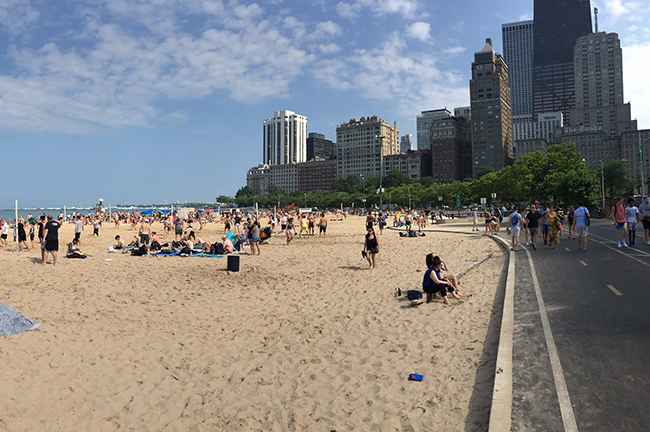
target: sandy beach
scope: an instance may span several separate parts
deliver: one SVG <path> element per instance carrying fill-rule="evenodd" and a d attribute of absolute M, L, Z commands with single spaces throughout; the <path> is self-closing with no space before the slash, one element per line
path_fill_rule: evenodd
<path fill-rule="evenodd" d="M 371 431 L 482 431 L 487 429 L 498 331 L 487 333 L 491 318 L 501 313 L 492 309 L 502 280 L 505 259 L 502 250 L 488 237 L 432 233 L 423 238 L 400 238 L 394 230 L 383 232 L 376 270 L 366 270 L 367 262 L 361 258 L 365 219 L 349 216 L 345 222 L 330 222 L 327 238 L 296 239 L 287 248 L 284 235 L 261 247 L 261 257 L 243 255 L 239 274 L 226 272 L 226 258 L 137 257 L 106 252 L 118 230 L 105 223 L 99 238 L 91 238 L 92 228 L 87 225 L 80 248 L 92 256 L 85 260 L 64 259 L 65 245 L 73 235 L 73 225 L 62 227 L 59 265 L 40 265 L 40 251 L 16 253 L 0 250 L 0 300 L 43 325 L 37 330 L 0 339 L 0 355 L 3 408 L 0 412 L 0 431 L 46 430 L 299 431 Z M 464 298 L 446 306 L 439 300 L 413 308 L 395 290 L 420 289 L 428 252 L 438 253 L 455 273 L 492 252 L 494 256 L 460 279 Z M 223 224 L 208 224 L 199 237 L 215 242 L 223 232 Z M 422 382 L 407 381 L 408 374 L 416 372 L 425 375 Z M 128 243 L 134 233 L 124 226 L 118 231 Z"/>

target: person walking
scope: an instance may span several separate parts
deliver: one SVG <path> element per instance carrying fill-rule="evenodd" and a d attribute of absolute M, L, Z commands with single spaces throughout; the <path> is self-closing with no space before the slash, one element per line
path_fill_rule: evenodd
<path fill-rule="evenodd" d="M 473 222 L 473 226 L 472 231 L 479 231 L 478 224 L 478 214 L 476 209 L 475 208 L 472 212 Z"/>
<path fill-rule="evenodd" d="M 573 223 L 574 227 L 574 231 L 578 237 L 579 252 L 587 253 L 587 245 L 588 229 L 590 222 L 590 214 L 587 208 L 585 208 L 582 202 L 580 202 L 578 208 L 573 211 L 574 216 Z"/>
<path fill-rule="evenodd" d="M 326 237 L 327 233 L 326 234 L 328 221 L 325 212 L 321 212 L 321 217 L 319 221 L 319 239 L 321 236 Z"/>
<path fill-rule="evenodd" d="M 527 224 L 530 236 L 530 244 L 535 251 L 536 249 L 537 238 L 539 234 L 539 223 L 541 215 L 536 205 L 532 205 L 531 209 L 528 213 L 527 218 Z"/>
<path fill-rule="evenodd" d="M 22 251 L 24 247 L 29 252 L 29 248 L 26 243 L 27 239 L 27 234 L 25 228 L 25 221 L 23 216 L 21 215 L 18 220 L 18 238 L 19 250 Z"/>
<path fill-rule="evenodd" d="M 571 206 L 568 211 L 568 215 L 569 226 L 568 235 L 569 239 L 573 239 L 575 238 L 574 227 L 574 210 L 575 210 L 573 206 Z"/>
<path fill-rule="evenodd" d="M 367 227 L 367 232 L 365 236 L 364 247 L 365 256 L 368 261 L 369 265 L 369 269 L 374 269 L 375 267 L 376 256 L 379 252 L 379 246 L 378 239 L 372 227 Z"/>
<path fill-rule="evenodd" d="M 646 195 L 639 207 L 639 216 L 643 225 L 643 228 L 645 232 L 646 245 L 650 246 L 650 198 Z"/>
<path fill-rule="evenodd" d="M 516 206 L 513 206 L 511 214 L 509 216 L 507 226 L 507 235 L 511 236 L 511 249 L 517 253 L 519 245 L 519 239 L 521 227 L 521 217 Z"/>
<path fill-rule="evenodd" d="M 612 217 L 617 234 L 617 248 L 628 247 L 625 239 L 627 235 L 626 222 L 627 222 L 626 213 L 624 205 L 624 197 L 618 196 L 616 204 L 612 208 Z"/>
<path fill-rule="evenodd" d="M 53 215 L 47 215 L 47 222 L 44 227 L 43 254 L 42 265 L 46 265 L 47 254 L 51 254 L 53 258 L 53 264 L 56 265 L 57 261 L 57 254 L 59 246 L 58 241 L 58 231 L 61 226 L 60 222 L 53 220 Z"/>
<path fill-rule="evenodd" d="M 549 210 L 547 215 L 548 227 L 548 245 L 552 248 L 557 249 L 557 245 L 560 241 L 560 237 L 562 229 L 562 226 L 559 214 L 555 210 L 553 205 L 549 205 Z"/>
<path fill-rule="evenodd" d="M 635 245 L 636 229 L 638 225 L 639 219 L 639 210 L 634 204 L 634 198 L 629 198 L 627 206 L 625 210 L 626 212 L 627 227 L 630 246 Z"/>
<path fill-rule="evenodd" d="M 75 223 L 75 234 L 74 239 L 79 240 L 79 246 L 80 244 L 80 237 L 84 228 L 84 223 L 81 215 L 77 215 Z"/>

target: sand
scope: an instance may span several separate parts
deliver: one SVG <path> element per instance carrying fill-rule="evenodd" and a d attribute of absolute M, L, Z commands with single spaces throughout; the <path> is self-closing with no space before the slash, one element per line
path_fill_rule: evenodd
<path fill-rule="evenodd" d="M 402 239 L 392 230 L 381 235 L 377 269 L 370 271 L 361 256 L 364 219 L 350 216 L 345 222 L 331 222 L 327 239 L 296 239 L 288 248 L 282 236 L 262 246 L 262 257 L 242 255 L 241 273 L 226 272 L 226 259 L 137 257 L 106 252 L 117 231 L 107 223 L 95 239 L 89 226 L 82 236 L 82 250 L 93 256 L 85 260 L 60 259 L 59 265 L 40 266 L 40 252 L 0 252 L 0 300 L 43 325 L 37 330 L 0 339 L 2 398 L 0 430 L 123 430 L 232 431 L 337 430 L 426 431 L 487 430 L 500 311 L 493 309 L 502 280 L 505 256 L 499 247 L 487 237 L 433 233 L 424 238 Z M 454 272 L 494 251 L 493 257 L 460 279 L 464 298 L 447 307 L 440 301 L 415 307 L 395 295 L 396 289 L 419 289 L 425 268 L 424 255 L 429 252 L 440 254 Z M 224 226 L 211 224 L 198 237 L 216 240 Z M 71 239 L 74 227 L 65 224 L 60 238 Z M 424 374 L 424 382 L 407 381 L 408 373 Z M 124 226 L 118 231 L 128 240 L 133 233 Z"/>

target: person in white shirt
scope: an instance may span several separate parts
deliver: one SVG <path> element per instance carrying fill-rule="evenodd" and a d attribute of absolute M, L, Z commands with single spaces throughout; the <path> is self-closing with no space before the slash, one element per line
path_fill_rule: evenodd
<path fill-rule="evenodd" d="M 0 238 L 0 243 L 1 241 L 3 247 L 7 247 L 7 241 L 9 225 L 5 219 L 1 219 L 3 220 L 0 220 L 1 233 Z"/>
<path fill-rule="evenodd" d="M 628 204 L 625 210 L 626 214 L 628 233 L 628 237 L 631 245 L 635 245 L 636 228 L 638 224 L 639 218 L 639 210 L 634 204 L 634 199 L 628 199 Z"/>
<path fill-rule="evenodd" d="M 81 215 L 76 216 L 75 229 L 75 236 L 74 238 L 79 241 L 79 245 L 80 243 L 80 236 L 84 228 L 84 222 Z"/>
<path fill-rule="evenodd" d="M 646 244 L 650 246 L 650 200 L 648 196 L 645 196 L 642 202 L 639 207 L 639 217 L 642 222 L 643 226 L 645 232 Z"/>

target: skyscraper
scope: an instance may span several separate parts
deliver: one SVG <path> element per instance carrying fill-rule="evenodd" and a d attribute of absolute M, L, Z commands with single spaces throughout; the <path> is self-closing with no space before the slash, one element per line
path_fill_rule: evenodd
<path fill-rule="evenodd" d="M 619 137 L 631 123 L 631 108 L 630 103 L 624 103 L 623 86 L 623 70 L 622 51 L 617 33 L 598 32 L 587 35 L 578 39 L 574 48 L 574 64 L 576 97 L 575 106 L 571 111 L 569 126 L 575 127 L 587 127 L 602 131 L 609 137 Z"/>
<path fill-rule="evenodd" d="M 399 153 L 399 132 L 395 122 L 394 126 L 375 116 L 367 118 L 363 117 L 359 120 L 353 119 L 337 127 L 337 172 L 338 180 L 352 176 L 358 177 L 362 182 L 371 178 L 380 177 L 382 170 L 382 160 L 383 156 Z"/>
<path fill-rule="evenodd" d="M 497 170 L 512 163 L 513 157 L 512 124 L 510 98 L 510 89 L 508 81 L 508 67 L 500 54 L 494 52 L 491 39 L 487 39 L 485 47 L 474 55 L 474 61 L 472 65 L 472 77 L 470 81 L 472 156 L 473 160 L 472 169 L 474 177 L 481 166 L 489 166 Z"/>
<path fill-rule="evenodd" d="M 307 148 L 306 144 L 307 132 L 307 117 L 299 115 L 291 111 L 279 111 L 274 113 L 274 117 L 264 120 L 263 125 L 263 163 L 271 165 L 289 164 L 293 162 L 298 163 L 307 161 Z"/>
<path fill-rule="evenodd" d="M 400 153 L 405 153 L 410 150 L 414 150 L 413 138 L 412 134 L 406 134 L 401 137 L 400 146 Z"/>
<path fill-rule="evenodd" d="M 440 119 L 451 117 L 451 112 L 445 108 L 434 110 L 422 111 L 420 115 L 416 117 L 417 150 L 430 149 L 430 129 L 433 122 Z"/>
<path fill-rule="evenodd" d="M 502 24 L 503 56 L 508 68 L 510 86 L 511 90 L 512 118 L 514 124 L 533 121 L 533 36 L 534 20 Z"/>
<path fill-rule="evenodd" d="M 533 114 L 556 112 L 562 112 L 565 122 L 570 122 L 570 109 L 574 106 L 575 102 L 573 51 L 577 39 L 592 32 L 590 5 L 590 0 L 534 0 L 533 73 Z"/>
<path fill-rule="evenodd" d="M 325 135 L 311 132 L 306 140 L 307 146 L 307 160 L 310 161 L 313 159 L 323 159 L 328 160 L 336 157 L 336 145 L 332 141 L 325 139 Z"/>
<path fill-rule="evenodd" d="M 432 177 L 436 183 L 450 183 L 454 181 L 461 181 L 468 177 L 472 177 L 471 140 L 468 131 L 470 127 L 470 121 L 468 117 L 461 116 L 437 120 L 432 123 L 431 130 Z"/>

